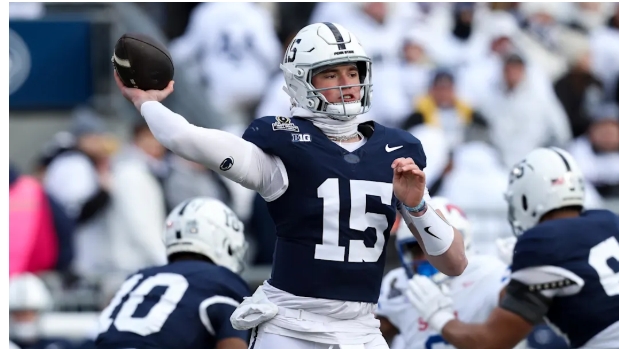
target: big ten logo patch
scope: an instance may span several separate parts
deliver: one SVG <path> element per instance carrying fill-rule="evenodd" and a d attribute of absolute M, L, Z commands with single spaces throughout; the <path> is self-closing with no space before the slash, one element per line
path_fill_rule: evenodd
<path fill-rule="evenodd" d="M 311 142 L 311 135 L 309 134 L 300 134 L 296 133 L 298 134 L 292 134 L 292 142 Z"/>
<path fill-rule="evenodd" d="M 276 118 L 276 122 L 271 124 L 274 131 L 279 130 L 281 130 L 293 132 L 299 132 L 299 128 L 293 123 L 292 123 L 291 119 L 287 117 L 277 116 Z"/>

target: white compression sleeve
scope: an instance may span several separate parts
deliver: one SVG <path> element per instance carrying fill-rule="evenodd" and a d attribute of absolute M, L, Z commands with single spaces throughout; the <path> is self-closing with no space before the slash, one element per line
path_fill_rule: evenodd
<path fill-rule="evenodd" d="M 199 127 L 191 124 L 180 115 L 173 112 L 158 102 L 151 101 L 143 103 L 141 107 L 141 112 L 155 138 L 165 147 L 185 159 L 199 163 L 227 178 L 259 193 L 268 201 L 276 199 L 287 189 L 288 180 L 284 165 L 278 157 L 267 154 L 254 144 L 232 134 L 219 130 Z M 220 169 L 221 163 L 229 157 L 233 160 L 232 167 L 226 170 Z"/>
<path fill-rule="evenodd" d="M 427 188 L 424 197 L 427 207 L 426 211 L 422 216 L 416 217 L 410 214 L 402 204 L 399 210 L 404 220 L 408 227 L 414 226 L 422 240 L 426 251 L 429 255 L 436 256 L 443 254 L 449 249 L 454 239 L 454 231 L 452 226 L 438 215 L 430 205 L 430 197 Z"/>

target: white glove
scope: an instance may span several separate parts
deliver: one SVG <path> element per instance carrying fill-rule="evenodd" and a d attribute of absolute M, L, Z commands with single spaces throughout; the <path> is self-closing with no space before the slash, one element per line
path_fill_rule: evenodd
<path fill-rule="evenodd" d="M 431 328 L 440 333 L 447 322 L 456 318 L 452 306 L 453 300 L 445 294 L 443 290 L 426 276 L 419 275 L 415 275 L 408 282 L 408 288 L 405 294 L 409 300 L 418 311 L 422 318 L 428 323 Z M 443 289 L 446 286 L 442 285 Z"/>
<path fill-rule="evenodd" d="M 495 240 L 495 241 L 500 259 L 508 265 L 512 264 L 513 251 L 518 238 L 511 236 L 513 237 L 499 238 Z"/>

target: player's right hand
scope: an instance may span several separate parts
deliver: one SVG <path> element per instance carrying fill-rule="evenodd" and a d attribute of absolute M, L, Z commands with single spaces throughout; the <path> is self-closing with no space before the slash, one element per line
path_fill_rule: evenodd
<path fill-rule="evenodd" d="M 120 78 L 115 70 L 114 73 L 114 77 L 117 85 L 121 91 L 122 95 L 132 103 L 140 112 L 142 104 L 148 101 L 154 101 L 161 102 L 169 95 L 173 92 L 174 81 L 170 81 L 167 87 L 163 90 L 150 90 L 146 91 L 135 88 L 131 88 L 124 86 Z"/>
<path fill-rule="evenodd" d="M 436 331 L 440 333 L 445 324 L 451 320 L 456 319 L 452 308 L 453 300 L 447 295 L 447 291 L 443 285 L 443 289 L 432 281 L 427 277 L 422 275 L 416 274 L 408 282 L 408 288 L 405 293 L 409 300 L 417 310 L 422 318 Z"/>

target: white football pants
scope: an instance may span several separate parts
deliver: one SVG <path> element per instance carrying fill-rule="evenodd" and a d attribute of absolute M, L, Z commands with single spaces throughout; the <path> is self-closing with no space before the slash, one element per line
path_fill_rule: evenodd
<path fill-rule="evenodd" d="M 266 333 L 259 327 L 252 329 L 249 345 L 249 349 L 332 349 L 389 349 L 389 346 L 382 335 L 377 335 L 375 339 L 365 344 L 353 345 L 333 345 L 309 341 L 270 333 Z"/>

